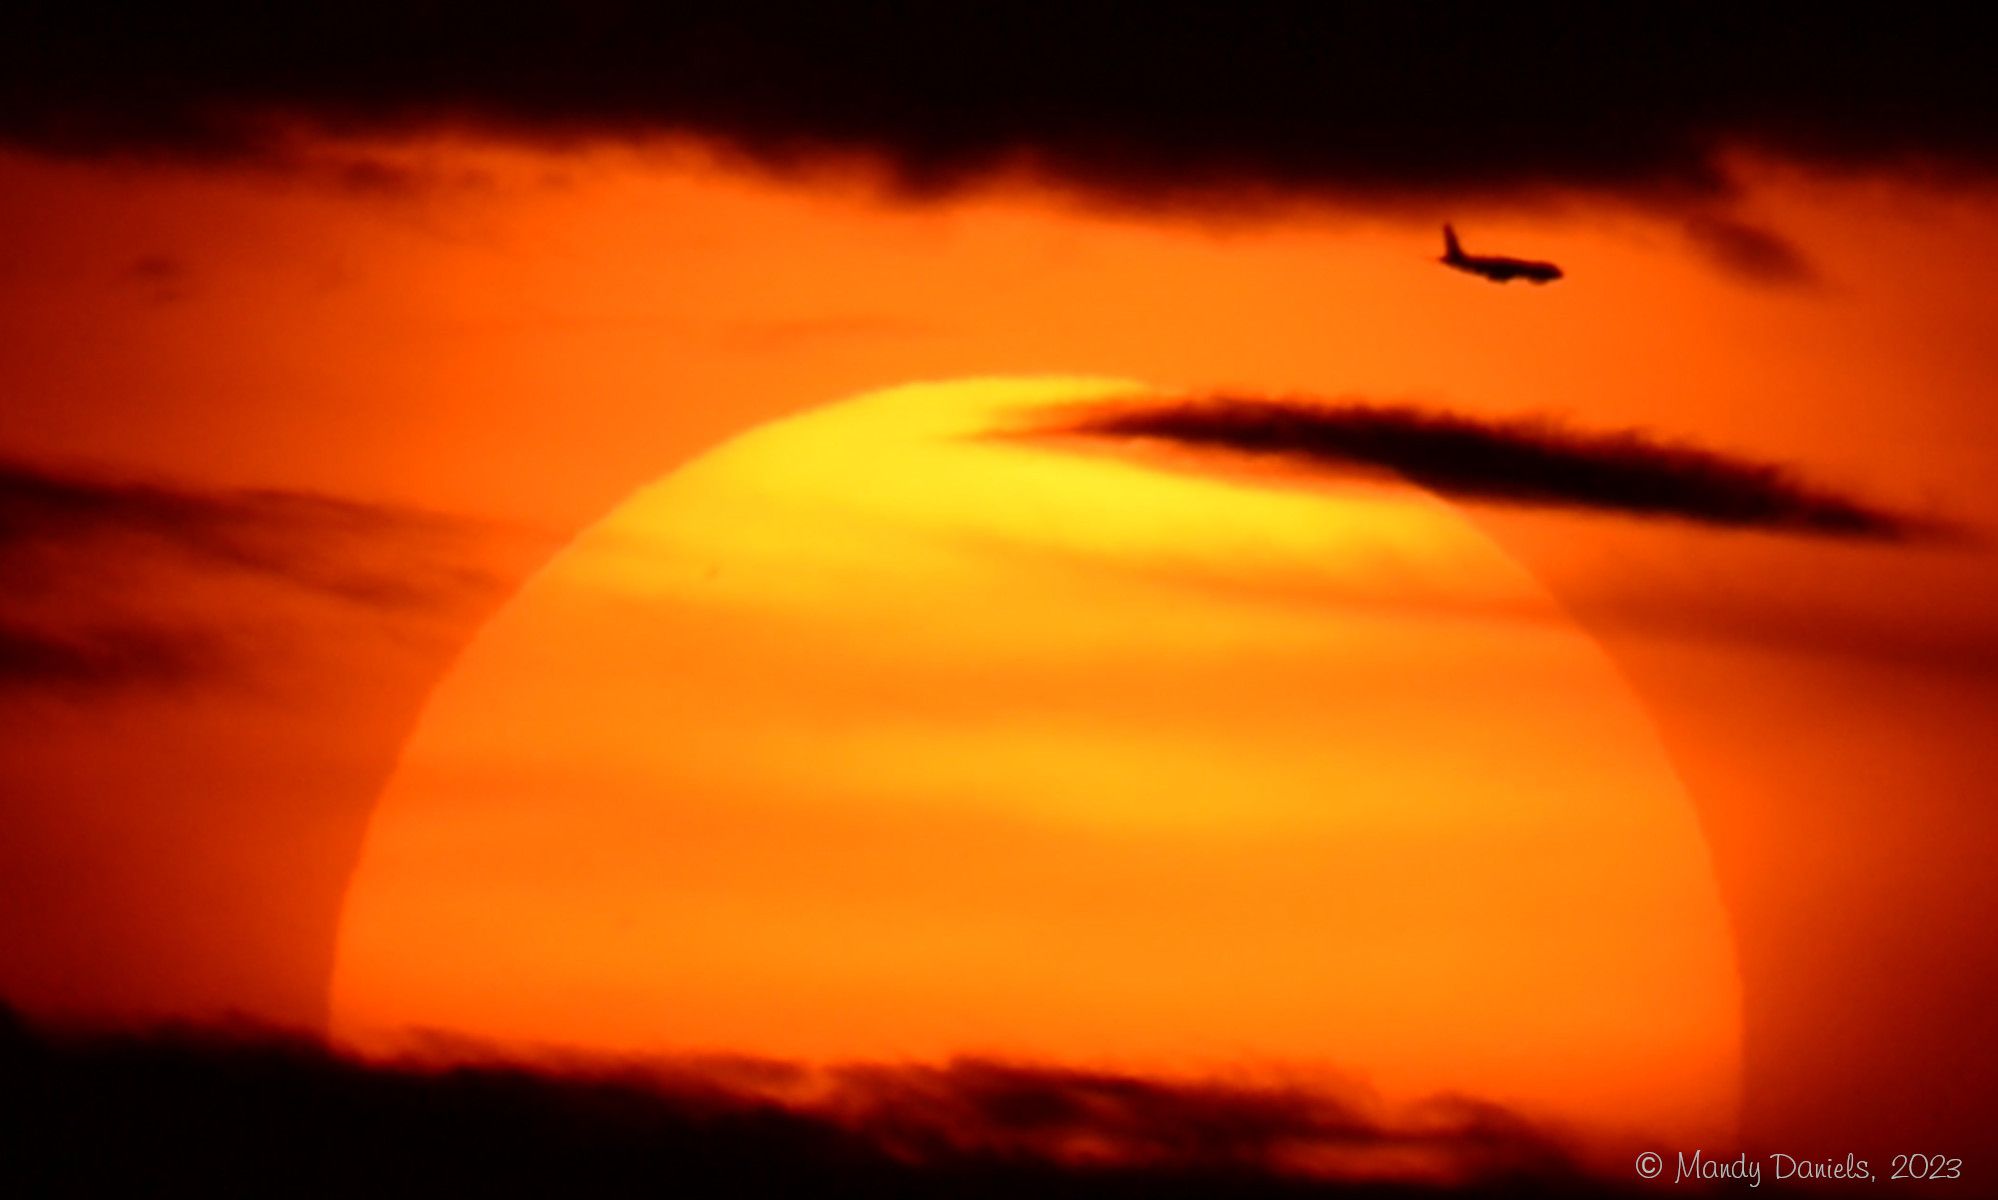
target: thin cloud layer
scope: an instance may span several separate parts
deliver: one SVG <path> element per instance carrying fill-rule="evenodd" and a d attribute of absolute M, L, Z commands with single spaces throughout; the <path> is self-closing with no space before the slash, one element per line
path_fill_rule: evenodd
<path fill-rule="evenodd" d="M 1682 198 L 1726 189 L 1722 155 L 1741 146 L 1832 169 L 1922 163 L 1987 175 L 1998 160 L 1998 84 L 1970 18 L 1932 10 L 1848 18 L 1785 7 L 1689 10 L 1679 5 L 1449 7 L 1375 5 L 1235 9 L 1194 18 L 1072 5 L 943 6 L 557 4 L 266 6 L 227 0 L 140 7 L 40 0 L 12 7 L 0 53 L 0 138 L 44 152 L 84 155 L 133 153 L 216 160 L 274 155 L 295 125 L 358 136 L 461 129 L 539 140 L 699 137 L 771 168 L 854 154 L 882 163 L 905 192 L 929 195 L 1020 166 L 1102 198 L 1163 205 L 1219 191 L 1263 190 L 1365 202 L 1522 195 L 1561 189 Z"/>
<path fill-rule="evenodd" d="M 496 598 L 505 581 L 481 564 L 478 548 L 497 531 L 478 522 L 300 492 L 265 490 L 207 490 L 73 473 L 0 459 L 0 573 L 9 583 L 0 600 L 0 689 L 90 690 L 190 684 L 234 674 L 251 654 L 233 621 L 249 588 L 276 588 L 277 599 L 261 603 L 260 613 L 282 617 L 313 601 L 388 622 L 451 617 Z"/>
<path fill-rule="evenodd" d="M 1374 1178 L 1416 1175 L 1457 1182 L 1515 1173 L 1554 1177 L 1573 1170 L 1566 1157 L 1542 1131 L 1502 1108 L 1448 1097 L 1393 1119 L 1369 1112 L 1363 1104 L 1313 1090 L 1159 1080 L 1100 1072 L 1048 1069 L 962 1059 L 945 1067 L 865 1066 L 841 1070 L 830 1094 L 812 1107 L 902 1159 L 919 1162 L 978 1154 L 1080 1166 L 1116 1166 L 1196 1171 L 1221 1169 L 1309 1177 Z"/>
<path fill-rule="evenodd" d="M 490 586 L 481 574 L 397 552 L 461 538 L 476 525 L 462 519 L 297 491 L 244 489 L 212 491 L 62 472 L 21 462 L 0 460 L 0 555 L 22 560 L 65 551 L 85 541 L 119 540 L 135 552 L 164 552 L 206 567 L 224 567 L 281 580 L 306 590 L 371 607 L 406 608 L 450 603 L 464 590 Z"/>
<path fill-rule="evenodd" d="M 1770 286 L 1800 286 L 1817 282 L 1817 273 L 1799 249 L 1776 231 L 1709 213 L 1691 217 L 1685 224 L 1685 233 L 1692 246 L 1720 268 L 1750 282 Z"/>
<path fill-rule="evenodd" d="M 16 1114 L 13 1153 L 0 1160 L 0 1185 L 28 1194 L 186 1191 L 296 1195 L 441 1189 L 443 1194 L 964 1196 L 1264 1196 L 1486 1194 L 1599 1195 L 1621 1190 L 1587 1178 L 1550 1139 L 1520 1119 L 1490 1107 L 1446 1102 L 1407 1122 L 1388 1122 L 1328 1096 L 969 1062 L 934 1068 L 889 1066 L 847 1069 L 806 1098 L 777 1094 L 807 1072 L 780 1064 L 665 1064 L 654 1070 L 531 1069 L 520 1065 L 380 1065 L 344 1058 L 305 1038 L 217 1031 L 52 1037 L 0 1012 L 0 1096 Z"/>
<path fill-rule="evenodd" d="M 133 622 L 106 623 L 94 622 L 32 623 L 0 618 L 0 688 L 43 688 L 71 691 L 133 686 L 166 687 L 207 679 L 224 670 L 232 657 L 228 648 L 203 631 L 181 628 L 161 628 Z"/>
<path fill-rule="evenodd" d="M 1919 522 L 1803 480 L 1784 466 L 1658 439 L 1639 431 L 1585 433 L 1542 419 L 1490 420 L 1408 406 L 1324 402 L 1308 399 L 1218 395 L 1195 399 L 1135 400 L 1049 410 L 1035 423 L 997 436 L 1150 443 L 1237 455 L 1273 458 L 1309 470 L 1333 473 L 1387 470 L 1447 497 L 1468 501 L 1571 508 L 1646 518 L 1674 518 L 1712 526 L 1831 537 L 1901 540 L 1928 532 Z"/>

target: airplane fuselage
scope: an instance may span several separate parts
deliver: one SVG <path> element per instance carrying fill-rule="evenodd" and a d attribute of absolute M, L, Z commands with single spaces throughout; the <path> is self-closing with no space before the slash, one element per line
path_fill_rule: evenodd
<path fill-rule="evenodd" d="M 1437 260 L 1450 267 L 1500 283 L 1508 282 L 1514 279 L 1526 279 L 1538 285 L 1563 278 L 1563 271 L 1554 263 L 1501 256 L 1484 256 L 1467 254 L 1463 251 L 1452 228 L 1446 224 L 1444 230 L 1446 253 Z"/>
<path fill-rule="evenodd" d="M 1456 269 L 1502 283 L 1517 279 L 1525 279 L 1537 284 L 1543 284 L 1564 277 L 1561 269 L 1553 263 L 1497 256 L 1445 255 L 1438 260 Z"/>

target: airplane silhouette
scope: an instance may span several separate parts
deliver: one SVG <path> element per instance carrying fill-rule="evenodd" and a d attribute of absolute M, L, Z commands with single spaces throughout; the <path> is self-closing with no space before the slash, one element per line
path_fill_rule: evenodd
<path fill-rule="evenodd" d="M 1524 278 L 1536 284 L 1543 284 L 1563 277 L 1563 271 L 1553 263 L 1498 256 L 1473 256 L 1464 252 L 1452 227 L 1446 223 L 1443 228 L 1446 252 L 1438 261 L 1448 266 L 1500 283 L 1508 282 L 1516 278 Z"/>

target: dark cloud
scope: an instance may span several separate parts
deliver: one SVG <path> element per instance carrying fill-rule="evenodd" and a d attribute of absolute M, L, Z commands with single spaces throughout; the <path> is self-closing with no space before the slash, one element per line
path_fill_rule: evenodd
<path fill-rule="evenodd" d="M 174 256 L 155 253 L 140 256 L 128 264 L 122 273 L 123 279 L 140 290 L 150 302 L 157 304 L 170 304 L 184 297 L 189 273 L 185 264 Z"/>
<path fill-rule="evenodd" d="M 915 1197 L 1222 1196 L 1615 1195 L 1623 1189 L 1587 1180 L 1549 1138 L 1504 1112 L 1448 1103 L 1406 1127 L 1368 1117 L 1357 1107 L 1306 1094 L 967 1063 L 938 1068 L 884 1067 L 846 1071 L 814 1100 L 784 1099 L 769 1084 L 797 1071 L 780 1065 L 667 1065 L 655 1070 L 533 1070 L 515 1065 L 371 1065 L 333 1054 L 306 1038 L 209 1031 L 83 1036 L 34 1031 L 0 1010 L 0 1100 L 10 1109 L 9 1154 L 0 1157 L 0 1189 L 12 1194 L 393 1194 Z M 1449 1184 L 1407 1182 L 1408 1162 L 1435 1164 Z M 1391 1162 L 1402 1164 L 1403 1182 L 1351 1182 Z"/>
<path fill-rule="evenodd" d="M 89 625 L 79 628 L 48 627 L 16 622 L 0 616 L 0 687 L 92 688 L 133 685 L 174 685 L 206 677 L 220 669 L 228 656 L 213 640 L 195 631 L 155 628 L 137 624 Z"/>
<path fill-rule="evenodd" d="M 1694 247 L 1723 269 L 1752 282 L 1769 285 L 1805 285 L 1816 281 L 1816 273 L 1798 248 L 1774 231 L 1709 213 L 1694 216 L 1686 221 L 1685 232 Z"/>
<path fill-rule="evenodd" d="M 945 1067 L 881 1066 L 846 1068 L 822 1111 L 900 1157 L 917 1161 L 972 1154 L 996 1154 L 1007 1158 L 1194 1169 L 1223 1168 L 1348 1176 L 1378 1174 L 1385 1164 L 1416 1159 L 1438 1177 L 1457 1180 L 1511 1173 L 1556 1173 L 1567 1168 L 1565 1156 L 1543 1132 L 1503 1109 L 1460 1099 L 1442 1098 L 1395 1120 L 1384 1119 L 1353 1100 L 1307 1089 L 1264 1089 L 1240 1085 L 1158 1080 L 1110 1073 L 1044 1069 L 962 1059 Z"/>
<path fill-rule="evenodd" d="M 498 596 L 504 581 L 481 564 L 478 546 L 498 534 L 494 526 L 452 517 L 299 492 L 268 490 L 207 490 L 67 472 L 0 459 L 0 574 L 9 585 L 0 595 L 0 688 L 74 689 L 179 684 L 227 673 L 241 660 L 238 631 L 225 627 L 243 614 L 246 585 L 274 586 L 297 601 L 319 601 L 384 620 L 451 616 Z"/>
<path fill-rule="evenodd" d="M 1594 433 L 1572 430 L 1545 419 L 1488 420 L 1413 407 L 1219 395 L 1189 400 L 1134 400 L 1050 409 L 1038 422 L 997 437 L 1069 437 L 1150 442 L 1200 450 L 1269 457 L 1321 471 L 1388 470 L 1447 497 L 1471 501 L 1565 507 L 1651 518 L 1676 518 L 1714 526 L 1851 538 L 1904 539 L 1927 531 L 1923 524 L 1803 481 L 1782 466 L 1658 439 L 1639 431 Z"/>
<path fill-rule="evenodd" d="M 60 556 L 82 545 L 166 552 L 205 567 L 220 567 L 274 578 L 306 590 L 365 606 L 394 609 L 450 604 L 467 592 L 487 589 L 495 582 L 482 573 L 422 554 L 423 550 L 460 540 L 479 527 L 461 518 L 294 491 L 254 489 L 212 491 L 70 473 L 0 459 L 0 559 L 26 563 L 51 554 Z"/>
<path fill-rule="evenodd" d="M 354 197 L 399 202 L 444 191 L 461 193 L 474 192 L 491 193 L 499 186 L 492 173 L 478 169 L 450 168 L 434 160 L 399 161 L 385 155 L 323 149 L 298 149 L 283 160 L 281 166 Z"/>
<path fill-rule="evenodd" d="M 0 137 L 47 152 L 236 159 L 274 154 L 292 122 L 350 135 L 460 127 L 536 139 L 698 135 L 765 166 L 790 167 L 827 154 L 873 156 L 911 193 L 931 193 L 1022 164 L 1098 196 L 1147 205 L 1257 188 L 1359 201 L 1515 196 L 1559 187 L 1653 196 L 1709 195 L 1726 186 L 1721 154 L 1744 145 L 1831 168 L 1919 163 L 1986 174 L 1998 157 L 1998 82 L 1973 16 L 1937 8 L 1844 15 L 1801 5 L 1297 5 L 1133 12 L 1112 6 L 743 3 L 722 5 L 591 3 L 260 5 L 222 0 L 155 6 L 35 0 L 11 6 L 0 41 Z"/>
<path fill-rule="evenodd" d="M 186 266 L 173 256 L 164 254 L 147 254 L 139 257 L 128 264 L 125 273 L 128 277 L 142 282 L 158 284 L 173 284 L 183 279 L 186 273 Z"/>

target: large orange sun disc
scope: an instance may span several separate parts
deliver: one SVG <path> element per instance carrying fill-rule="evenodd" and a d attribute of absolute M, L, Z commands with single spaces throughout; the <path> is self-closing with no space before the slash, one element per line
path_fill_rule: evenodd
<path fill-rule="evenodd" d="M 1140 391 L 1112 380 L 1035 379 L 921 385 L 880 393 L 757 429 L 647 488 L 578 539 L 492 622 L 437 691 L 380 803 L 346 904 L 332 998 L 336 1035 L 386 1049 L 413 1029 L 445 1029 L 522 1051 L 553 1046 L 619 1053 L 728 1052 L 808 1061 L 936 1061 L 963 1054 L 1130 1071 L 1362 1079 L 1390 1104 L 1452 1091 L 1586 1128 L 1715 1138 L 1731 1129 L 1738 1077 L 1738 988 L 1727 926 L 1693 810 L 1637 704 L 1601 653 L 1534 580 L 1448 505 L 1412 485 L 1375 479 L 1303 491 L 1157 470 L 1129 460 L 981 436 L 1023 408 Z"/>

